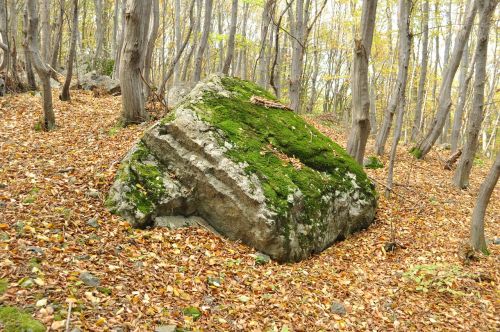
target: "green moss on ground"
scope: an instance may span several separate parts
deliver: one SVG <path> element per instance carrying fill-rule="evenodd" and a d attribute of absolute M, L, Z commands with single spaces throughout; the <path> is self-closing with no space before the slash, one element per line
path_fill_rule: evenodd
<path fill-rule="evenodd" d="M 4 294 L 7 291 L 8 287 L 8 281 L 5 279 L 0 279 L 0 295 Z"/>
<path fill-rule="evenodd" d="M 30 314 L 25 311 L 15 307 L 0 307 L 0 324 L 5 332 L 42 332 L 47 331 L 43 324 L 33 318 Z"/>
<path fill-rule="evenodd" d="M 372 185 L 360 165 L 337 144 L 307 123 L 299 116 L 291 111 L 255 105 L 249 101 L 253 95 L 275 100 L 271 94 L 251 82 L 225 77 L 221 82 L 227 90 L 234 94 L 229 98 L 215 92 L 206 92 L 202 101 L 192 105 L 198 112 L 201 118 L 222 131 L 226 138 L 235 146 L 226 153 L 234 162 L 247 162 L 247 172 L 256 174 L 260 179 L 264 189 L 264 193 L 270 204 L 282 218 L 284 234 L 289 232 L 287 214 L 291 206 L 289 196 L 299 190 L 304 194 L 303 221 L 312 225 L 311 237 L 324 230 L 313 228 L 325 226 L 324 223 L 317 223 L 319 217 L 326 214 L 326 210 L 330 205 L 330 201 L 324 197 L 335 197 L 336 193 L 350 191 L 355 186 L 348 173 L 354 177 L 362 200 L 364 194 L 372 197 L 375 193 Z M 300 161 L 302 167 L 296 167 L 283 158 L 283 154 Z M 310 241 L 314 239 L 303 238 L 304 241 Z"/>
<path fill-rule="evenodd" d="M 411 148 L 413 149 L 410 149 L 409 153 L 413 155 L 416 159 L 421 159 L 422 157 L 422 152 L 419 148 L 415 147 Z"/>

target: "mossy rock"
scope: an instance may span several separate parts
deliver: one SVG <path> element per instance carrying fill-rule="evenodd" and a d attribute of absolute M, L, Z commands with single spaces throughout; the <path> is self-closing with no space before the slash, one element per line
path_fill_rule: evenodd
<path fill-rule="evenodd" d="M 46 330 L 45 326 L 37 320 L 36 320 L 27 312 L 16 307 L 4 307 L 0 306 L 0 327 L 2 331 L 9 332 L 45 332 Z"/>
<path fill-rule="evenodd" d="M 376 205 L 376 192 L 360 165 L 337 144 L 303 120 L 300 116 L 286 109 L 266 106 L 252 102 L 252 96 L 277 103 L 273 96 L 253 83 L 229 77 L 213 76 L 195 87 L 178 105 L 170 115 L 151 127 L 123 161 L 108 200 L 111 210 L 121 215 L 138 227 L 153 225 L 156 219 L 166 215 L 200 216 L 218 232 L 234 240 L 241 240 L 278 261 L 296 261 L 323 250 L 335 241 L 346 237 L 353 232 L 366 227 L 373 221 Z"/>

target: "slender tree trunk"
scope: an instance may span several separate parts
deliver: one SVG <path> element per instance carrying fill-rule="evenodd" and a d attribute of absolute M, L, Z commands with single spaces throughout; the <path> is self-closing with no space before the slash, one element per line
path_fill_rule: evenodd
<path fill-rule="evenodd" d="M 419 81 L 417 100 L 414 119 L 413 124 L 411 135 L 411 140 L 416 141 L 421 129 L 422 117 L 425 101 L 424 99 L 425 95 L 425 88 L 427 76 L 428 60 L 429 26 L 429 2 L 430 1 L 426 0 L 423 5 L 423 13 L 422 22 L 423 20 L 422 28 L 423 32 L 422 43 L 422 50 L 421 57 L 422 55 L 421 71 Z"/>
<path fill-rule="evenodd" d="M 17 67 L 17 35 L 18 23 L 16 7 L 16 2 L 12 0 L 9 4 L 10 20 L 10 25 L 9 42 L 10 54 L 11 60 L 9 61 L 10 67 L 10 71 L 12 75 L 12 79 L 16 88 L 22 88 L 23 86 L 18 74 Z"/>
<path fill-rule="evenodd" d="M 151 92 L 149 87 L 153 86 L 152 73 L 152 63 L 153 53 L 157 37 L 158 37 L 159 23 L 159 0 L 153 0 L 153 6 L 151 10 L 151 14 L 152 24 L 149 35 L 148 39 L 147 48 L 145 56 L 144 69 L 144 79 L 148 84 L 144 84 L 145 94 L 145 98 L 148 98 Z"/>
<path fill-rule="evenodd" d="M 421 160 L 430 150 L 442 132 L 445 122 L 451 107 L 451 90 L 454 77 L 460 63 L 464 49 L 469 37 L 477 10 L 476 0 L 470 7 L 466 18 L 463 25 L 456 38 L 453 52 L 444 72 L 438 99 L 437 112 L 432 122 L 431 127 L 426 135 L 412 150 L 413 155 Z"/>
<path fill-rule="evenodd" d="M 296 0 L 295 17 L 293 24 L 292 35 L 294 37 L 292 41 L 292 56 L 289 90 L 290 108 L 296 112 L 300 112 L 300 99 L 301 81 L 303 70 L 303 61 L 305 50 L 305 31 L 307 22 L 304 22 L 304 0 Z"/>
<path fill-rule="evenodd" d="M 348 140 L 347 149 L 348 153 L 362 165 L 367 141 L 370 133 L 370 122 L 369 118 L 370 106 L 370 100 L 368 78 L 369 67 L 368 67 L 375 25 L 377 4 L 377 0 L 363 0 L 361 24 L 361 39 L 355 39 L 351 87 L 352 91 L 353 121 Z"/>
<path fill-rule="evenodd" d="M 49 64 L 51 60 L 50 55 L 50 42 L 51 38 L 50 18 L 50 14 L 51 0 L 42 0 L 41 3 L 40 13 L 41 17 L 41 56 L 43 61 Z"/>
<path fill-rule="evenodd" d="M 179 49 L 178 49 L 174 59 L 173 60 L 169 70 L 166 72 L 159 89 L 159 95 L 162 96 L 165 94 L 166 83 L 174 73 L 176 67 L 179 67 L 178 64 L 181 57 L 190 39 L 192 33 L 194 22 L 193 11 L 195 0 L 192 0 L 189 11 L 189 15 L 190 23 L 189 28 L 184 41 Z"/>
<path fill-rule="evenodd" d="M 451 153 L 455 153 L 458 149 L 461 127 L 462 129 L 463 116 L 469 88 L 470 81 L 472 77 L 474 70 L 474 66 L 475 58 L 471 63 L 470 70 L 469 67 L 469 55 L 468 46 L 464 51 L 461 63 L 461 67 L 459 81 L 459 90 L 458 101 L 455 112 L 451 135 Z"/>
<path fill-rule="evenodd" d="M 193 77 L 193 81 L 196 82 L 200 81 L 201 77 L 202 67 L 204 54 L 208 43 L 208 39 L 210 31 L 210 29 L 212 14 L 213 0 L 205 0 L 205 13 L 203 27 L 203 31 L 199 47 L 198 48 L 196 57 L 195 62 L 195 68 Z"/>
<path fill-rule="evenodd" d="M 118 21 L 120 13 L 119 7 L 120 3 L 120 0 L 116 0 L 114 1 L 113 22 L 112 40 L 111 51 L 111 55 L 113 59 L 116 59 L 117 49 L 117 45 L 118 25 Z"/>
<path fill-rule="evenodd" d="M 8 37 L 7 28 L 8 24 L 7 19 L 7 11 L 6 4 L 5 0 L 1 0 L 0 3 L 0 36 L 2 39 L 2 41 L 5 45 L 2 61 L 0 64 L 0 71 L 2 71 L 8 68 L 9 60 L 9 54 Z"/>
<path fill-rule="evenodd" d="M 72 77 L 73 69 L 73 64 L 75 59 L 78 30 L 78 0 L 73 0 L 73 16 L 72 27 L 70 48 L 70 52 L 68 58 L 66 77 L 60 97 L 61 100 L 66 101 L 70 101 L 70 94 L 69 90 Z"/>
<path fill-rule="evenodd" d="M 475 63 L 474 88 L 473 102 L 472 109 L 469 115 L 467 127 L 467 139 L 455 173 L 453 181 L 456 186 L 460 188 L 464 188 L 468 187 L 470 173 L 479 142 L 479 134 L 484 114 L 484 92 L 486 77 L 486 70 L 488 43 L 492 15 L 499 0 L 479 0 L 478 4 L 480 15 L 478 33 L 478 40 L 476 48 Z"/>
<path fill-rule="evenodd" d="M 230 30 L 229 38 L 227 48 L 227 52 L 226 57 L 222 71 L 225 75 L 229 74 L 230 67 L 233 60 L 235 49 L 235 41 L 237 24 L 238 8 L 238 0 L 233 0 L 232 3 L 231 17 Z"/>
<path fill-rule="evenodd" d="M 102 60 L 102 53 L 104 36 L 103 15 L 103 0 L 94 0 L 95 10 L 96 29 L 95 34 L 96 42 L 96 48 L 93 61 L 93 66 L 96 70 L 98 62 Z"/>
<path fill-rule="evenodd" d="M 175 26 L 174 24 L 175 33 L 174 31 L 175 36 L 176 54 L 179 54 L 182 44 L 182 27 L 183 25 L 181 21 L 181 0 L 174 0 L 174 20 Z M 174 84 L 177 84 L 180 80 L 180 63 L 177 61 L 174 66 Z M 190 28 L 192 29 L 192 25 Z"/>
<path fill-rule="evenodd" d="M 370 135 L 374 137 L 377 133 L 377 129 L 376 108 L 376 89 L 375 80 L 371 78 L 370 88 L 370 92 L 369 90 L 370 96 Z"/>
<path fill-rule="evenodd" d="M 121 56 L 124 42 L 125 30 L 125 18 L 126 4 L 126 0 L 122 0 L 121 3 L 121 16 L 120 14 L 121 20 L 120 36 L 119 39 L 115 59 L 113 75 L 112 75 L 115 79 L 120 77 L 120 74 L 119 69 L 120 71 Z"/>
<path fill-rule="evenodd" d="M 266 0 L 265 4 L 263 9 L 261 22 L 260 43 L 258 59 L 258 73 L 259 71 L 258 79 L 258 83 L 261 87 L 266 88 L 267 86 L 267 65 L 265 57 L 267 40 L 268 33 L 271 20 L 271 14 L 275 5 L 276 0 Z"/>
<path fill-rule="evenodd" d="M 477 251 L 480 251 L 486 254 L 488 253 L 487 248 L 484 231 L 484 219 L 489 202 L 493 191 L 498 181 L 500 173 L 500 152 L 498 152 L 494 163 L 483 183 L 481 184 L 471 220 L 470 239 L 470 243 L 473 249 Z"/>
<path fill-rule="evenodd" d="M 144 36 L 146 35 L 151 5 L 151 0 L 127 0 L 126 6 L 125 23 L 124 43 L 120 63 L 120 79 L 122 94 L 122 121 L 124 125 L 144 122 L 148 117 L 144 107 L 145 101 L 143 90 L 143 84 L 141 76 L 146 45 Z"/>
<path fill-rule="evenodd" d="M 43 128 L 48 131 L 55 128 L 55 117 L 52 105 L 52 98 L 50 82 L 50 71 L 40 54 L 40 41 L 38 35 L 38 22 L 39 20 L 37 12 L 37 0 L 27 0 L 26 4 L 27 20 L 28 24 L 27 29 L 27 38 L 26 43 L 28 46 L 29 56 L 36 70 L 42 84 L 43 111 L 44 115 L 43 122 Z"/>
<path fill-rule="evenodd" d="M 400 47 L 399 60 L 399 70 L 401 71 L 400 80 L 401 78 L 400 86 L 398 90 L 397 101 L 397 116 L 391 149 L 386 188 L 386 197 L 389 196 L 393 186 L 393 177 L 397 148 L 401 134 L 403 125 L 403 120 L 406 104 L 406 89 L 408 74 L 408 69 L 410 57 L 411 42 L 410 19 L 412 0 L 399 0 L 399 6 L 400 10 L 399 17 L 399 41 Z"/>
<path fill-rule="evenodd" d="M 60 4 L 58 20 L 57 25 L 57 30 L 56 37 L 53 49 L 50 64 L 51 62 L 51 67 L 55 69 L 57 68 L 57 63 L 59 56 L 59 52 L 62 38 L 64 21 L 64 4 L 62 1 Z M 55 75 L 55 73 L 52 74 Z"/>
<path fill-rule="evenodd" d="M 23 17 L 23 39 L 24 37 L 23 47 L 25 63 L 26 77 L 28 85 L 29 90 L 33 91 L 37 90 L 36 82 L 32 64 L 30 56 L 29 47 L 27 43 L 28 39 L 28 13 L 25 7 Z"/>

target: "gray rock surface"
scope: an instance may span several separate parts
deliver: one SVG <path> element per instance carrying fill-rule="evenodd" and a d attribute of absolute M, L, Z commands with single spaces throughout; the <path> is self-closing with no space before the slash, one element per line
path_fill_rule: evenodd
<path fill-rule="evenodd" d="M 106 204 L 112 212 L 119 214 L 136 227 L 163 226 L 175 228 L 184 224 L 190 225 L 191 216 L 200 216 L 217 232 L 232 240 L 239 240 L 280 262 L 301 260 L 328 247 L 337 240 L 345 238 L 357 230 L 368 227 L 375 215 L 376 200 L 373 188 L 363 171 L 344 151 L 296 115 L 286 110 L 268 110 L 262 107 L 255 110 L 264 117 L 269 112 L 276 116 L 273 121 L 293 122 L 290 132 L 281 138 L 279 133 L 269 135 L 271 143 L 264 145 L 255 152 L 258 158 L 276 153 L 280 159 L 274 159 L 285 184 L 289 183 L 288 189 L 276 187 L 282 183 L 269 182 L 274 172 L 266 173 L 249 171 L 260 165 L 252 165 L 253 160 L 236 161 L 234 151 L 249 151 L 238 143 L 229 139 L 226 132 L 211 123 L 203 109 L 206 96 L 221 98 L 221 102 L 242 103 L 250 107 L 250 95 L 262 93 L 256 86 L 247 82 L 215 76 L 195 87 L 174 110 L 172 115 L 153 125 L 122 161 L 116 180 L 110 191 Z M 302 140 L 301 135 L 317 145 L 305 150 L 302 160 L 300 148 L 284 157 L 289 135 L 293 136 L 297 131 L 297 142 Z M 267 149 L 270 145 L 276 146 L 270 153 Z M 213 116 L 217 110 L 210 110 L 208 114 Z M 244 107 L 233 112 L 245 112 Z M 296 160 L 293 168 L 289 160 Z M 289 191 L 284 197 L 282 191 Z"/>
<path fill-rule="evenodd" d="M 119 81 L 115 80 L 108 76 L 99 74 L 94 71 L 85 74 L 79 78 L 79 86 L 73 84 L 72 88 L 80 88 L 84 90 L 88 90 L 90 91 L 95 89 L 99 89 L 104 91 L 108 94 L 117 96 L 121 94 L 121 89 Z"/>
<path fill-rule="evenodd" d="M 92 287 L 98 287 L 100 284 L 100 280 L 95 276 L 89 272 L 85 271 L 80 274 L 79 279 L 86 285 Z"/>

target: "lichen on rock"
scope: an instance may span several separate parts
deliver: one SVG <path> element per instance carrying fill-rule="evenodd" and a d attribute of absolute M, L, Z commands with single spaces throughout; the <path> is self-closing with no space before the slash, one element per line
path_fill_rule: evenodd
<path fill-rule="evenodd" d="M 229 77 L 214 76 L 198 85 L 175 107 L 174 113 L 153 126 L 124 160 L 108 200 L 113 210 L 138 226 L 152 224 L 156 218 L 168 215 L 201 216 L 218 232 L 234 240 L 241 240 L 279 261 L 297 261 L 326 248 L 336 240 L 344 238 L 355 231 L 366 227 L 373 221 L 376 204 L 376 195 L 374 188 L 361 167 L 341 147 L 307 123 L 298 115 L 290 111 L 253 104 L 250 99 L 254 96 L 275 100 L 273 96 L 253 83 Z"/>

